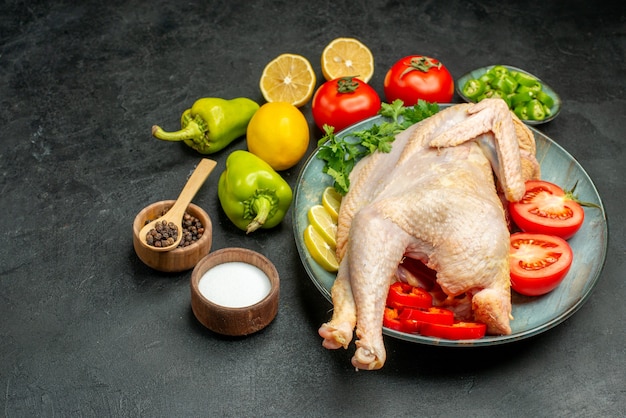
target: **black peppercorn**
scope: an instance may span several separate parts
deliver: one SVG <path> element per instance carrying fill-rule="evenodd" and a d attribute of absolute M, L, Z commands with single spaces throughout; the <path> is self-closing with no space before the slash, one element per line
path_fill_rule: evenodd
<path fill-rule="evenodd" d="M 149 246 L 162 247 L 171 246 L 177 238 L 179 232 L 177 226 L 171 222 L 164 221 L 156 224 L 154 228 L 147 233 L 146 240 Z M 186 212 L 183 214 L 182 227 L 182 238 L 177 248 L 185 247 L 191 245 L 201 238 L 204 232 L 204 227 L 199 219 Z M 162 213 L 163 216 L 170 208 L 165 208 Z M 146 224 L 152 221 L 147 220 Z"/>

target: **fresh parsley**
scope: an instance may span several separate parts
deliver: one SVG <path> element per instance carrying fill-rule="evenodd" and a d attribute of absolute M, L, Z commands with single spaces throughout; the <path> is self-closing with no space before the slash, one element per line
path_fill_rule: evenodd
<path fill-rule="evenodd" d="M 345 195 L 350 187 L 349 175 L 357 162 L 362 158 L 377 151 L 386 153 L 390 152 L 396 135 L 410 126 L 435 114 L 439 111 L 438 103 L 432 103 L 420 100 L 413 107 L 405 107 L 401 100 L 396 100 L 391 103 L 382 103 L 379 114 L 385 118 L 382 123 L 373 125 L 367 129 L 350 133 L 341 137 L 336 137 L 333 126 L 323 125 L 325 134 L 318 142 L 317 158 L 326 162 L 322 171 L 331 176 L 334 182 L 333 186 L 341 195 Z"/>

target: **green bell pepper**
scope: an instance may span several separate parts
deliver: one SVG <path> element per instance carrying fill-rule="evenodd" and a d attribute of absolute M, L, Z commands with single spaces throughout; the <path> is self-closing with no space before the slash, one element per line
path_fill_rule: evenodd
<path fill-rule="evenodd" d="M 181 130 L 174 132 L 167 132 L 155 124 L 152 128 L 152 135 L 159 139 L 169 141 L 184 141 L 184 143 L 202 154 L 211 154 L 221 150 L 234 140 L 244 135 L 250 120 L 259 107 L 257 103 L 247 98 L 237 98 L 230 100 L 218 98 L 202 98 L 195 101 L 191 108 L 184 111 L 181 117 Z"/>
<path fill-rule="evenodd" d="M 229 155 L 226 161 L 226 168 L 222 173 L 218 182 L 218 195 L 222 208 L 230 220 L 240 229 L 250 233 L 260 228 L 272 228 L 280 223 L 289 209 L 293 197 L 291 188 L 285 180 L 264 161 L 248 151 L 236 150 Z"/>

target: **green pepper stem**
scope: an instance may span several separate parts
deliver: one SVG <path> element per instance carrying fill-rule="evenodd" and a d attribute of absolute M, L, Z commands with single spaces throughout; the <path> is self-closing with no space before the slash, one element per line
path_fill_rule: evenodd
<path fill-rule="evenodd" d="M 256 214 L 254 218 L 248 225 L 246 231 L 246 235 L 258 229 L 263 226 L 269 216 L 270 213 L 273 206 L 273 200 L 265 195 L 257 195 L 252 204 L 254 211 Z"/>
<path fill-rule="evenodd" d="M 192 139 L 197 138 L 201 138 L 204 134 L 204 133 L 201 127 L 196 121 L 192 119 L 189 122 L 186 127 L 180 130 L 173 132 L 164 131 L 162 128 L 155 124 L 152 128 L 152 135 L 157 138 L 162 140 L 171 141 L 180 141 Z"/>

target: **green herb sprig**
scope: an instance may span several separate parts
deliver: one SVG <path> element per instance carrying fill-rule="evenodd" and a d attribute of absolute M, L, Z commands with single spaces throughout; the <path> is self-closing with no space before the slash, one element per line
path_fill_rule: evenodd
<path fill-rule="evenodd" d="M 325 134 L 318 142 L 318 148 L 317 158 L 326 162 L 322 171 L 333 178 L 333 186 L 341 195 L 345 195 L 350 187 L 349 175 L 357 162 L 362 158 L 377 151 L 386 153 L 390 152 L 396 135 L 410 126 L 435 114 L 439 111 L 438 103 L 432 103 L 420 100 L 413 107 L 405 107 L 401 100 L 396 100 L 391 103 L 382 103 L 379 114 L 387 119 L 381 123 L 373 125 L 369 128 L 361 131 L 352 132 L 348 135 L 337 137 L 332 126 L 327 125 L 323 127 Z"/>

